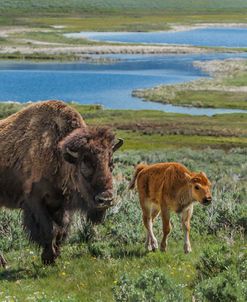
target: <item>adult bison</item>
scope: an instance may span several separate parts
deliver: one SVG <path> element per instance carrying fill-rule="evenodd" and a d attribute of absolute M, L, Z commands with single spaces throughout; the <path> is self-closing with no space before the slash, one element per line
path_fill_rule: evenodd
<path fill-rule="evenodd" d="M 42 260 L 44 264 L 50 264 L 54 262 L 59 253 L 60 246 L 67 234 L 73 211 L 80 208 L 92 222 L 101 222 L 108 207 L 113 206 L 113 196 L 112 173 L 113 166 L 112 155 L 123 143 L 120 138 L 116 144 L 113 133 L 107 128 L 93 128 L 87 126 L 78 112 L 61 101 L 47 101 L 31 105 L 5 119 L 0 121 L 0 206 L 14 209 L 19 208 L 23 210 L 23 225 L 29 236 L 30 240 L 42 247 Z M 6 263 L 4 257 L 0 254 L 0 262 L 3 267 Z"/>

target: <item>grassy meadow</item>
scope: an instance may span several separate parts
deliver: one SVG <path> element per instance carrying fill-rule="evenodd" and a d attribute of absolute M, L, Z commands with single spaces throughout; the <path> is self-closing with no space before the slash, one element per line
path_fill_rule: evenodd
<path fill-rule="evenodd" d="M 9 262 L 6 270 L 0 269 L 0 301 L 40 301 L 44 302 L 83 301 L 147 301 L 210 301 L 246 301 L 247 296 L 246 285 L 247 280 L 246 219 L 247 211 L 246 196 L 247 148 L 246 115 L 221 115 L 213 117 L 194 117 L 151 111 L 128 111 L 104 110 L 99 106 L 85 106 L 73 104 L 90 125 L 107 125 L 113 127 L 119 136 L 125 138 L 124 148 L 115 154 L 114 180 L 118 203 L 116 207 L 110 210 L 104 223 L 95 227 L 88 223 L 77 213 L 74 218 L 69 237 L 62 250 L 62 255 L 54 266 L 44 267 L 39 259 L 40 252 L 35 245 L 29 244 L 22 229 L 20 211 L 0 210 L 0 248 Z M 165 161 L 179 161 L 192 170 L 206 172 L 213 185 L 213 205 L 208 207 L 195 206 L 192 222 L 191 240 L 193 252 L 187 256 L 183 252 L 183 236 L 178 215 L 172 214 L 172 223 L 173 229 L 169 239 L 168 253 L 156 252 L 147 253 L 144 247 L 145 234 L 136 192 L 127 190 L 135 165 L 142 161 L 150 163 Z M 18 104 L 0 104 L 0 119 L 20 109 L 25 105 Z M 155 233 L 160 242 L 162 234 L 160 218 L 155 225 Z M 206 133 L 199 133 L 202 128 Z"/>

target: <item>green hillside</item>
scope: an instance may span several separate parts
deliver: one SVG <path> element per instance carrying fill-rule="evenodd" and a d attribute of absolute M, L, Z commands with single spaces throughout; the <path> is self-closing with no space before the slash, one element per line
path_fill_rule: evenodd
<path fill-rule="evenodd" d="M 146 0 L 104 0 L 72 0 L 68 1 L 64 0 L 52 0 L 54 1 L 45 0 L 41 1 L 37 0 L 0 0 L 0 11 L 11 12 L 25 12 L 29 11 L 44 12 L 62 12 L 66 13 L 77 12 L 89 12 L 106 11 L 110 12 L 119 11 L 123 12 L 123 10 L 130 11 L 148 11 L 173 10 L 181 12 L 186 11 L 196 11 L 200 12 L 229 10 L 227 11 L 236 11 L 244 9 L 247 9 L 247 1 L 243 0 L 216 0 L 212 1 L 204 0 L 156 0 L 152 1 Z"/>

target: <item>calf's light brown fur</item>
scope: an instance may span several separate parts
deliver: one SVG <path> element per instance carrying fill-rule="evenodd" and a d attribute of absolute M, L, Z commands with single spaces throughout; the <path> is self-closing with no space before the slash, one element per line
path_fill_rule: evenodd
<path fill-rule="evenodd" d="M 193 202 L 196 201 L 204 205 L 210 204 L 212 199 L 210 188 L 211 188 L 211 184 L 204 172 L 197 173 L 189 171 L 186 167 L 181 164 L 174 162 L 169 162 L 167 163 L 159 163 L 150 165 L 142 164 L 137 166 L 134 176 L 129 185 L 129 189 L 134 189 L 135 185 L 137 186 L 141 206 L 143 215 L 143 222 L 147 231 L 147 236 L 146 245 L 149 251 L 158 249 L 158 244 L 153 232 L 153 223 L 155 218 L 161 213 L 163 225 L 163 238 L 161 244 L 161 250 L 166 251 L 167 247 L 167 240 L 171 229 L 170 218 L 170 211 L 181 213 L 182 223 L 185 234 L 184 245 L 185 254 L 191 252 L 191 246 L 189 237 L 190 229 L 190 221 L 193 210 Z"/>

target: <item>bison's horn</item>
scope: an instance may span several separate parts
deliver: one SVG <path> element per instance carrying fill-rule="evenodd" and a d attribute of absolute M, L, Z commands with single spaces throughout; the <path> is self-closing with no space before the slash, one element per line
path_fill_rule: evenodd
<path fill-rule="evenodd" d="M 119 138 L 117 143 L 113 146 L 113 152 L 114 152 L 122 146 L 124 141 L 123 139 Z"/>
<path fill-rule="evenodd" d="M 78 157 L 78 152 L 71 151 L 67 146 L 66 150 L 68 154 L 72 156 L 72 157 L 77 159 Z"/>

